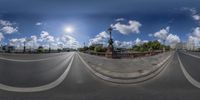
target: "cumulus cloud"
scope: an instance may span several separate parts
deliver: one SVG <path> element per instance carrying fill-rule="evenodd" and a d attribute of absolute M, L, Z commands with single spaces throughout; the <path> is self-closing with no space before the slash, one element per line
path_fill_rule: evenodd
<path fill-rule="evenodd" d="M 141 45 L 149 41 L 145 40 L 142 40 L 138 38 L 135 39 L 137 40 L 131 41 L 117 41 L 119 40 L 114 41 L 114 46 L 118 48 L 132 48 L 133 45 Z"/>
<path fill-rule="evenodd" d="M 177 35 L 169 34 L 166 40 L 167 40 L 167 41 L 170 45 L 171 47 L 175 47 L 177 43 L 180 43 L 180 39 Z"/>
<path fill-rule="evenodd" d="M 11 39 L 9 42 L 9 45 L 14 46 L 18 49 L 22 49 L 24 45 L 24 43 L 26 40 L 26 38 L 13 38 L 15 39 Z"/>
<path fill-rule="evenodd" d="M 11 34 L 18 31 L 16 26 L 16 28 L 15 28 L 11 26 L 5 26 L 1 28 L 1 32 L 2 31 L 7 34 Z"/>
<path fill-rule="evenodd" d="M 191 49 L 194 47 L 192 46 L 199 47 L 200 43 L 200 27 L 197 27 L 193 29 L 192 34 L 191 32 L 188 38 L 187 45 L 188 43 L 187 47 Z"/>
<path fill-rule="evenodd" d="M 3 33 L 0 33 L 0 43 L 4 38 Z"/>
<path fill-rule="evenodd" d="M 114 46 L 118 48 L 131 48 L 133 46 L 134 42 L 132 41 L 120 41 L 116 40 L 115 42 L 114 40 Z"/>
<path fill-rule="evenodd" d="M 196 37 L 200 39 L 200 27 L 195 27 L 197 28 L 193 29 L 192 35 L 195 37 Z"/>
<path fill-rule="evenodd" d="M 135 45 L 141 45 L 149 41 L 147 40 L 142 40 L 138 38 L 135 40 Z"/>
<path fill-rule="evenodd" d="M 109 37 L 109 34 L 106 32 L 104 31 L 100 33 L 95 36 L 96 37 L 89 40 L 89 45 L 96 44 L 101 44 L 105 42 L 105 39 L 106 41 Z"/>
<path fill-rule="evenodd" d="M 169 26 L 167 27 L 162 29 L 157 32 L 154 33 L 153 36 L 159 39 L 158 40 L 161 44 L 163 40 L 164 41 L 173 48 L 177 45 L 176 44 L 180 42 L 181 41 L 179 37 L 180 36 L 178 36 L 174 34 L 170 33 L 170 27 Z"/>
<path fill-rule="evenodd" d="M 46 31 L 42 31 L 40 35 L 40 41 L 46 42 L 50 43 L 48 42 L 54 42 L 55 41 L 53 36 L 52 36 Z"/>
<path fill-rule="evenodd" d="M 18 38 L 10 39 L 9 41 L 9 45 L 11 45 L 17 47 L 17 49 L 22 49 L 23 45 L 24 47 L 24 42 L 26 43 L 26 47 L 28 48 L 35 49 L 39 47 L 40 46 L 42 46 L 47 49 L 49 48 L 49 45 L 51 49 L 66 48 L 76 48 L 80 47 L 80 45 L 78 41 L 73 37 L 66 34 L 64 34 L 60 37 L 55 37 L 51 35 L 46 31 L 42 31 L 39 37 L 38 37 L 34 35 L 27 38 Z"/>
<path fill-rule="evenodd" d="M 162 40 L 166 40 L 166 39 L 169 33 L 170 34 L 169 32 L 170 28 L 169 26 L 167 27 L 162 29 L 157 32 L 154 33 L 153 36 Z"/>
<path fill-rule="evenodd" d="M 199 21 L 200 19 L 200 15 L 193 15 L 193 17 L 192 15 L 193 19 Z"/>
<path fill-rule="evenodd" d="M 11 26 L 13 24 L 9 21 L 3 20 L 0 20 L 0 26 Z"/>
<path fill-rule="evenodd" d="M 10 34 L 14 33 L 18 31 L 18 27 L 14 27 L 14 24 L 16 23 L 11 23 L 10 21 L 2 20 L 0 20 L 0 31 L 5 34 Z"/>
<path fill-rule="evenodd" d="M 58 42 L 60 46 L 62 45 L 66 47 L 70 47 L 70 48 L 77 48 L 80 47 L 80 45 L 79 42 L 73 37 L 72 36 L 65 34 L 61 37 L 61 42 L 60 43 Z M 58 39 L 59 42 L 59 39 Z M 63 42 L 61 43 L 61 42 Z M 63 43 L 63 44 L 62 44 Z"/>
<path fill-rule="evenodd" d="M 191 17 L 196 21 L 200 21 L 200 14 L 198 14 L 198 11 L 194 8 L 185 8 L 187 7 L 183 8 L 183 10 L 186 10 L 191 12 Z"/>
<path fill-rule="evenodd" d="M 123 24 L 119 22 L 117 22 L 117 23 L 113 25 L 113 23 L 111 26 L 113 29 L 118 31 L 122 34 L 127 35 L 131 33 L 139 33 L 140 32 L 139 28 L 143 25 L 139 22 L 134 20 L 131 20 L 127 23 L 129 24 Z"/>

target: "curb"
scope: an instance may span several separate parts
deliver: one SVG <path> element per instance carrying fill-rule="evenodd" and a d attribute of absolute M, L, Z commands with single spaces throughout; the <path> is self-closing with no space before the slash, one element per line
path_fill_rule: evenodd
<path fill-rule="evenodd" d="M 164 60 L 160 63 L 153 67 L 155 69 L 153 70 L 144 72 L 141 76 L 141 74 L 137 76 L 133 77 L 127 77 L 129 78 L 123 77 L 115 77 L 106 75 L 99 72 L 98 72 L 88 65 L 78 53 L 77 54 L 78 56 L 84 64 L 90 71 L 91 72 L 98 77 L 106 81 L 113 82 L 111 83 L 127 84 L 132 84 L 142 82 L 144 81 L 152 78 L 159 74 L 169 63 L 171 61 L 169 61 L 172 56 L 174 53 L 174 52 L 171 54 Z"/>

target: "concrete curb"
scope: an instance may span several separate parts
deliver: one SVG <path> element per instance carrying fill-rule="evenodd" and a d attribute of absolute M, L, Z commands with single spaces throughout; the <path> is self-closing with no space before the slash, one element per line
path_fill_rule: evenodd
<path fill-rule="evenodd" d="M 72 64 L 74 57 L 74 53 L 66 60 L 70 60 L 71 58 L 71 60 L 67 68 L 64 72 L 59 78 L 52 82 L 48 84 L 36 87 L 25 87 L 27 88 L 20 87 L 16 87 L 10 86 L 3 84 L 0 83 L 0 89 L 8 91 L 17 92 L 36 92 L 48 90 L 57 86 L 65 79 L 68 74 Z M 67 61 L 66 61 L 60 64 L 62 65 L 59 66 L 63 66 L 66 65 Z"/>
<path fill-rule="evenodd" d="M 113 83 L 128 84 L 132 84 L 142 82 L 144 81 L 152 78 L 159 74 L 165 67 L 169 62 L 169 60 L 172 56 L 174 53 L 173 51 L 173 54 L 171 54 L 164 60 L 160 63 L 153 67 L 154 69 L 150 71 L 146 71 L 142 74 L 139 74 L 133 77 L 134 76 L 130 77 L 115 77 L 106 75 L 99 72 L 98 72 L 88 65 L 78 53 L 77 53 L 79 57 L 81 60 L 85 65 L 93 74 L 102 79 L 106 81 L 113 82 Z"/>

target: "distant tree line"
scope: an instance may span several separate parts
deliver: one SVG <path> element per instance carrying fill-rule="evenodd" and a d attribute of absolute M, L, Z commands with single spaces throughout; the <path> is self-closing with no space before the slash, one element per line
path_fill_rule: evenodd
<path fill-rule="evenodd" d="M 136 45 L 134 46 L 130 49 L 128 50 L 134 51 L 138 51 L 142 52 L 147 51 L 162 50 L 163 50 L 164 47 L 166 51 L 167 50 L 170 50 L 170 46 L 167 46 L 162 44 L 158 41 L 150 41 L 141 45 Z"/>
<path fill-rule="evenodd" d="M 106 52 L 107 48 L 105 46 L 104 48 L 102 44 L 93 44 L 88 47 L 86 46 L 82 48 L 78 48 L 79 51 L 87 51 L 100 52 Z"/>
<path fill-rule="evenodd" d="M 170 50 L 170 46 L 167 46 L 162 44 L 158 41 L 150 41 L 145 43 L 140 45 L 136 45 L 132 46 L 132 48 L 124 48 L 123 50 L 125 49 L 125 51 L 134 51 L 141 52 L 150 51 L 159 50 L 163 50 L 164 47 L 166 51 L 167 50 Z M 105 46 L 104 48 L 102 44 L 93 44 L 93 45 L 82 47 L 84 48 L 78 48 L 78 50 L 84 52 L 84 51 L 99 52 L 106 52 L 107 48 Z M 116 48 L 116 50 L 121 50 L 121 48 Z"/>
<path fill-rule="evenodd" d="M 14 46 L 5 45 L 1 45 L 0 48 L 0 53 L 50 53 L 63 52 L 76 51 L 76 49 L 68 48 L 64 48 L 52 49 L 50 48 L 46 49 L 42 46 L 37 47 L 39 48 L 33 49 L 34 48 L 30 49 L 31 48 L 16 49 L 16 47 Z"/>

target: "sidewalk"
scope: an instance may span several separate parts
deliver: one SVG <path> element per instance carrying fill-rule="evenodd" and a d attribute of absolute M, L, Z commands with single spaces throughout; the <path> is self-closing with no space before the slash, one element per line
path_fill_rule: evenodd
<path fill-rule="evenodd" d="M 112 78 L 122 79 L 137 78 L 155 71 L 157 69 L 162 66 L 164 62 L 168 61 L 168 58 L 170 58 L 173 52 L 168 52 L 160 54 L 154 56 L 144 57 L 132 59 L 108 59 L 104 57 L 101 57 L 87 54 L 83 53 L 79 53 L 80 55 L 89 66 L 93 70 L 98 73 Z"/>

